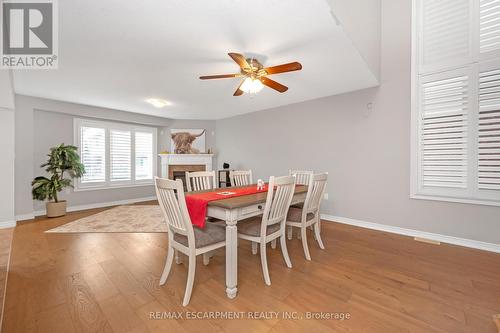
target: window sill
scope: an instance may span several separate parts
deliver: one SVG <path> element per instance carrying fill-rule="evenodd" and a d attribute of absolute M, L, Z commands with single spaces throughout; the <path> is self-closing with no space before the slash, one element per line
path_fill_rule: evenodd
<path fill-rule="evenodd" d="M 438 201 L 458 203 L 469 204 L 483 205 L 492 206 L 500 206 L 500 202 L 498 201 L 493 201 L 482 199 L 457 198 L 451 197 L 443 197 L 430 195 L 418 194 L 414 194 L 410 196 L 411 199 L 424 200 Z"/>
<path fill-rule="evenodd" d="M 87 191 L 106 190 L 119 189 L 128 188 L 141 187 L 150 186 L 154 186 L 154 182 L 143 182 L 145 183 L 127 184 L 114 185 L 106 186 L 97 186 L 79 187 L 75 186 L 73 190 L 75 192 L 83 192 Z"/>

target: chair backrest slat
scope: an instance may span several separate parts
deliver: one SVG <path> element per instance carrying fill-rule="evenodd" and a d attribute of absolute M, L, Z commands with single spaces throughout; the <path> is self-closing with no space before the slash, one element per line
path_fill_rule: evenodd
<path fill-rule="evenodd" d="M 202 171 L 198 172 L 185 172 L 186 178 L 186 183 L 187 191 L 191 192 L 192 191 L 197 191 L 208 190 L 216 188 L 216 176 L 215 171 Z"/>
<path fill-rule="evenodd" d="M 267 226 L 277 223 L 282 223 L 282 228 L 284 225 L 289 207 L 293 197 L 295 189 L 295 177 L 291 176 L 285 176 L 281 177 L 270 177 L 269 183 L 269 187 L 263 216 L 261 232 L 261 236 L 266 234 Z"/>
<path fill-rule="evenodd" d="M 289 175 L 294 175 L 296 178 L 296 184 L 299 185 L 308 185 L 311 177 L 313 175 L 313 171 L 303 170 L 289 170 Z"/>
<path fill-rule="evenodd" d="M 232 170 L 234 171 L 230 171 L 229 178 L 230 176 L 230 181 L 232 186 L 244 186 L 249 185 L 253 183 L 252 175 L 252 171 L 250 170 Z"/>
<path fill-rule="evenodd" d="M 165 220 L 168 225 L 170 231 L 169 234 L 169 239 L 172 235 L 170 234 L 173 232 L 187 236 L 189 242 L 194 241 L 194 233 L 192 224 L 190 219 L 185 200 L 183 184 L 180 179 L 172 180 L 155 177 L 155 188 L 159 204 Z"/>
<path fill-rule="evenodd" d="M 324 193 L 326 188 L 328 173 L 322 173 L 318 174 L 311 175 L 308 187 L 308 191 L 304 205 L 304 210 L 303 214 L 312 213 L 317 214 L 319 210 Z"/>

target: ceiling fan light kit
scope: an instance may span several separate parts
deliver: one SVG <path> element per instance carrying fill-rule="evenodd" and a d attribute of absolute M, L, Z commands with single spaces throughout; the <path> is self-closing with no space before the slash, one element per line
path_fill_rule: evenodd
<path fill-rule="evenodd" d="M 252 93 L 251 94 L 260 92 L 264 86 L 260 80 L 249 77 L 245 78 L 239 89 L 246 93 L 250 93 Z"/>
<path fill-rule="evenodd" d="M 281 93 L 286 92 L 289 88 L 267 77 L 269 75 L 301 70 L 303 66 L 298 62 L 294 62 L 281 65 L 264 68 L 262 64 L 257 59 L 251 58 L 246 58 L 242 55 L 237 53 L 227 53 L 240 67 L 240 73 L 204 76 L 200 76 L 200 79 L 204 80 L 209 79 L 234 78 L 243 78 L 233 95 L 234 96 L 240 96 L 244 93 L 248 93 L 253 94 L 261 91 L 264 85 L 269 87 Z"/>

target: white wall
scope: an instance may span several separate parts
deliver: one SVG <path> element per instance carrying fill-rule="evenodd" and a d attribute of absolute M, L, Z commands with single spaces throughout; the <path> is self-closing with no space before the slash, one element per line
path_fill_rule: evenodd
<path fill-rule="evenodd" d="M 14 124 L 14 98 L 10 71 L 0 70 L 0 150 L 2 153 L 2 157 L 0 160 L 0 173 L 3 177 L 0 177 L 0 228 L 7 227 L 11 227 L 15 225 L 14 210 Z"/>
<path fill-rule="evenodd" d="M 329 172 L 329 201 L 323 201 L 323 211 L 328 214 L 399 227 L 500 244 L 500 207 L 410 199 L 410 110 L 411 0 L 382 0 L 381 69 L 381 87 L 315 100 L 217 121 L 217 147 L 220 153 L 218 157 L 219 164 L 228 161 L 235 168 L 253 168 L 256 177 L 267 178 L 271 175 L 284 175 L 289 168 L 310 169 Z M 366 105 L 373 102 L 373 109 L 368 111 Z"/>
<path fill-rule="evenodd" d="M 169 149 L 170 143 L 170 128 L 207 128 L 207 147 L 213 147 L 215 143 L 215 134 L 211 135 L 215 128 L 215 121 L 205 121 L 173 120 L 121 111 L 51 100 L 19 95 L 16 95 L 16 168 L 17 172 L 15 181 L 16 189 L 16 207 L 15 212 L 19 219 L 30 218 L 33 213 L 44 209 L 44 203 L 31 200 L 31 182 L 34 176 L 43 175 L 45 171 L 39 167 L 47 158 L 47 154 L 50 148 L 61 143 L 73 144 L 73 117 L 82 117 L 132 123 L 158 127 L 158 151 Z M 154 186 L 140 186 L 127 188 L 84 191 L 75 192 L 70 189 L 61 193 L 61 199 L 68 200 L 68 207 L 80 206 L 151 197 L 155 196 Z"/>
<path fill-rule="evenodd" d="M 381 0 L 326 0 L 329 5 L 334 16 L 343 29 L 351 40 L 353 44 L 360 54 L 377 79 L 380 79 L 380 66 L 381 24 Z"/>
<path fill-rule="evenodd" d="M 2 154 L 0 161 L 0 228 L 5 227 L 10 227 L 15 226 L 14 209 L 14 110 L 0 107 L 0 150 Z"/>
<path fill-rule="evenodd" d="M 62 143 L 67 144 L 74 144 L 73 127 L 73 115 L 65 114 L 61 113 L 35 110 L 34 115 L 34 143 L 32 171 L 34 176 L 45 175 L 45 170 L 39 167 L 42 163 L 46 162 L 49 149 Z M 127 188 L 84 191 L 74 191 L 69 188 L 60 193 L 59 198 L 63 200 L 67 200 L 69 206 L 77 206 L 141 198 L 154 197 L 155 193 L 153 186 L 140 186 Z M 32 206 L 35 212 L 40 211 L 45 209 L 45 202 L 37 201 L 33 201 Z"/>

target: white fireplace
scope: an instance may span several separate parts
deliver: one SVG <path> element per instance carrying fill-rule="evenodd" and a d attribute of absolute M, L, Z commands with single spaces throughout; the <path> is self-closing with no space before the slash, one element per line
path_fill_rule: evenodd
<path fill-rule="evenodd" d="M 159 154 L 160 159 L 161 163 L 161 168 L 160 174 L 162 178 L 169 178 L 173 179 L 172 174 L 172 169 L 177 169 L 187 171 L 213 171 L 213 158 L 214 154 Z M 204 167 L 204 169 L 200 168 L 193 168 L 193 170 L 188 170 L 190 166 Z M 181 166 L 185 168 L 176 168 Z"/>

